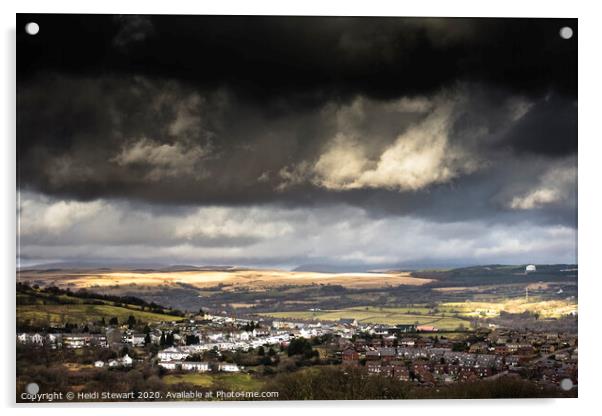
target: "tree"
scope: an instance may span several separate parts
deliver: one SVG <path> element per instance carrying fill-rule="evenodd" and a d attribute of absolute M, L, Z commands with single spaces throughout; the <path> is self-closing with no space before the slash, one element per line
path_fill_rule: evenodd
<path fill-rule="evenodd" d="M 118 324 L 118 318 L 116 317 L 111 317 L 109 321 L 109 325 L 117 326 Z"/>
<path fill-rule="evenodd" d="M 168 333 L 165 337 L 165 345 L 169 347 L 174 345 L 174 337 L 173 333 Z"/>
<path fill-rule="evenodd" d="M 299 355 L 303 355 L 307 358 L 310 358 L 313 354 L 311 343 L 307 339 L 303 338 L 295 338 L 290 342 L 287 350 L 288 356 Z"/>
<path fill-rule="evenodd" d="M 132 329 L 136 324 L 136 320 L 134 316 L 132 315 L 131 314 L 128 318 L 127 323 L 129 328 Z"/>
<path fill-rule="evenodd" d="M 260 346 L 257 351 L 258 355 L 260 356 L 264 356 L 265 354 L 265 350 L 263 346 Z"/>
<path fill-rule="evenodd" d="M 145 345 L 147 345 L 151 344 L 152 340 L 151 341 L 150 333 L 146 333 L 144 341 L 145 343 Z"/>
<path fill-rule="evenodd" d="M 186 345 L 195 345 L 200 343 L 200 339 L 198 335 L 186 335 L 185 342 L 186 340 Z"/>

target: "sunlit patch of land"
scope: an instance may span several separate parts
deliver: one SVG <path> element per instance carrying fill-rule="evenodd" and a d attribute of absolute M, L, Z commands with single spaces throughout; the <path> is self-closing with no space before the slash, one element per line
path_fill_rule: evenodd
<path fill-rule="evenodd" d="M 168 385 L 173 386 L 182 384 L 208 388 L 211 387 L 219 387 L 225 390 L 240 391 L 259 391 L 263 387 L 264 381 L 254 377 L 249 374 L 209 374 L 188 373 L 184 374 L 171 374 L 163 377 L 163 381 Z"/>
<path fill-rule="evenodd" d="M 281 311 L 260 313 L 259 315 L 282 319 L 290 319 L 328 321 L 337 321 L 343 318 L 355 319 L 361 323 L 369 323 L 393 325 L 400 324 L 432 325 L 439 330 L 455 330 L 461 328 L 469 328 L 472 318 L 491 318 L 498 317 L 503 312 L 517 314 L 527 312 L 538 314 L 542 319 L 557 318 L 577 313 L 577 301 L 571 298 L 562 300 L 543 300 L 536 298 L 528 300 L 522 297 L 489 302 L 475 302 L 471 301 L 459 302 L 448 302 L 440 303 L 435 306 L 417 305 L 406 307 L 380 307 L 374 306 L 356 307 L 334 310 L 323 310 Z"/>
<path fill-rule="evenodd" d="M 185 284 L 193 286 L 200 289 L 222 285 L 224 290 L 235 290 L 240 289 L 263 290 L 274 287 L 290 285 L 296 285 L 303 286 L 319 284 L 330 285 L 341 285 L 347 288 L 369 288 L 390 287 L 402 285 L 420 286 L 430 283 L 431 279 L 414 277 L 408 272 L 356 273 L 333 273 L 301 272 L 281 270 L 253 270 L 241 269 L 241 270 L 161 271 L 140 272 L 136 271 L 109 271 L 105 272 L 95 271 L 83 271 L 79 272 L 67 271 L 50 272 L 42 274 L 36 273 L 20 272 L 19 277 L 22 281 L 33 281 L 41 279 L 50 284 L 80 288 L 135 285 L 144 286 L 159 286 Z"/>
<path fill-rule="evenodd" d="M 296 320 L 294 319 L 307 320 L 330 321 L 337 321 L 341 319 L 356 319 L 359 323 L 366 324 L 366 323 L 392 325 L 404 324 L 431 325 L 440 330 L 455 330 L 469 327 L 470 323 L 468 320 L 443 314 L 436 314 L 430 315 L 426 314 L 427 309 L 421 308 L 390 308 L 368 307 L 355 307 L 337 310 L 270 312 L 262 313 L 259 315 L 268 316 L 274 318 Z M 422 310 L 426 313 L 421 314 Z"/>
<path fill-rule="evenodd" d="M 443 303 L 438 306 L 438 310 L 447 313 L 468 317 L 497 317 L 502 312 L 512 313 L 517 314 L 527 312 L 536 313 L 542 318 L 557 318 L 568 315 L 572 315 L 577 313 L 577 303 L 576 299 L 551 300 L 542 300 L 538 298 L 532 298 L 528 300 L 525 298 L 516 298 L 492 302 L 475 302 L 471 301 L 459 302 L 451 302 Z"/>

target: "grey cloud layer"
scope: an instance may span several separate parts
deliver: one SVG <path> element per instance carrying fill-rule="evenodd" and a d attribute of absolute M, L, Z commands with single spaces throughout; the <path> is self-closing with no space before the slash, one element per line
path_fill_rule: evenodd
<path fill-rule="evenodd" d="M 159 212 L 145 206 L 133 206 L 129 203 L 102 200 L 82 202 L 48 198 L 37 194 L 23 193 L 20 215 L 20 257 L 32 261 L 98 259 L 163 262 L 167 263 L 293 265 L 327 261 L 333 264 L 364 264 L 389 266 L 398 264 L 441 259 L 474 263 L 575 262 L 575 247 L 576 229 L 560 225 L 534 225 L 524 221 L 509 225 L 493 225 L 479 221 L 438 223 L 414 217 L 388 217 L 375 220 L 362 209 L 345 205 L 305 209 L 290 209 L 271 206 L 257 207 L 213 207 L 191 208 L 177 214 L 169 211 Z"/>

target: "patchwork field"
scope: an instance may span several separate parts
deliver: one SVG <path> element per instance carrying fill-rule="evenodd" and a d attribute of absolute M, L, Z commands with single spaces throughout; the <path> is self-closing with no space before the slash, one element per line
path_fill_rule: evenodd
<path fill-rule="evenodd" d="M 431 309 L 422 304 L 409 307 L 376 307 L 372 306 L 356 307 L 335 310 L 266 312 L 259 315 L 283 319 L 289 319 L 335 321 L 344 318 L 352 318 L 362 323 L 395 324 L 406 324 L 431 325 L 441 330 L 454 330 L 462 326 L 466 329 L 470 324 L 470 318 L 490 318 L 499 316 L 502 311 L 513 314 L 526 312 L 537 313 L 542 318 L 556 318 L 577 313 L 577 303 L 575 299 L 553 300 L 543 300 L 536 298 L 527 301 L 523 298 L 516 298 L 512 299 L 501 299 L 495 302 L 477 302 L 473 301 L 457 302 L 444 302 Z"/>
<path fill-rule="evenodd" d="M 390 287 L 402 285 L 420 286 L 432 282 L 427 278 L 414 278 L 407 272 L 373 273 L 326 273 L 260 269 L 256 270 L 238 269 L 221 270 L 165 271 L 81 271 L 65 270 L 51 271 L 25 270 L 19 272 L 19 281 L 33 283 L 37 282 L 77 288 L 82 288 L 135 285 L 140 286 L 167 286 L 181 283 L 200 288 L 214 287 L 222 284 L 224 290 L 246 289 L 263 290 L 273 287 L 289 285 L 342 285 L 348 288 L 367 288 Z"/>
<path fill-rule="evenodd" d="M 441 330 L 455 330 L 461 327 L 468 328 L 470 324 L 468 320 L 457 317 L 437 315 L 416 314 L 406 313 L 410 310 L 416 310 L 416 308 L 349 308 L 349 309 L 326 311 L 302 311 L 282 312 L 264 313 L 260 315 L 276 318 L 287 319 L 292 319 L 334 321 L 344 318 L 350 318 L 358 320 L 361 323 L 370 323 L 392 325 L 403 324 L 431 325 Z"/>

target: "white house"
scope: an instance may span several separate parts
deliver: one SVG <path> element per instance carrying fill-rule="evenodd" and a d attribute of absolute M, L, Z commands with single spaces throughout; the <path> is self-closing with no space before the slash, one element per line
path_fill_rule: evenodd
<path fill-rule="evenodd" d="M 225 363 L 219 363 L 218 370 L 218 371 L 231 372 L 238 372 L 241 370 L 240 369 L 237 364 L 231 363 L 227 363 L 223 362 Z"/>
<path fill-rule="evenodd" d="M 185 361 L 181 363 L 181 365 L 182 370 L 187 371 L 205 372 L 209 371 L 209 363 L 205 362 L 197 362 Z"/>
<path fill-rule="evenodd" d="M 145 334 L 141 333 L 132 333 L 126 338 L 126 342 L 127 342 L 133 346 L 144 346 L 145 344 Z"/>
<path fill-rule="evenodd" d="M 44 342 L 44 338 L 41 334 L 37 333 L 36 333 L 31 336 L 31 342 L 38 345 L 42 345 Z"/>
<path fill-rule="evenodd" d="M 159 361 L 158 364 L 161 367 L 170 370 L 174 370 L 176 369 L 178 364 L 179 364 L 179 361 Z"/>
<path fill-rule="evenodd" d="M 133 363 L 133 359 L 127 354 L 121 358 L 121 364 L 124 366 L 128 366 L 128 367 L 132 365 Z"/>
<path fill-rule="evenodd" d="M 163 350 L 158 353 L 158 358 L 162 361 L 167 361 L 182 360 L 189 356 L 189 353 L 185 352 L 178 348 L 174 347 L 170 347 L 164 350 Z"/>
<path fill-rule="evenodd" d="M 99 360 L 94 362 L 94 366 L 98 368 L 103 368 L 105 366 L 105 362 Z"/>

